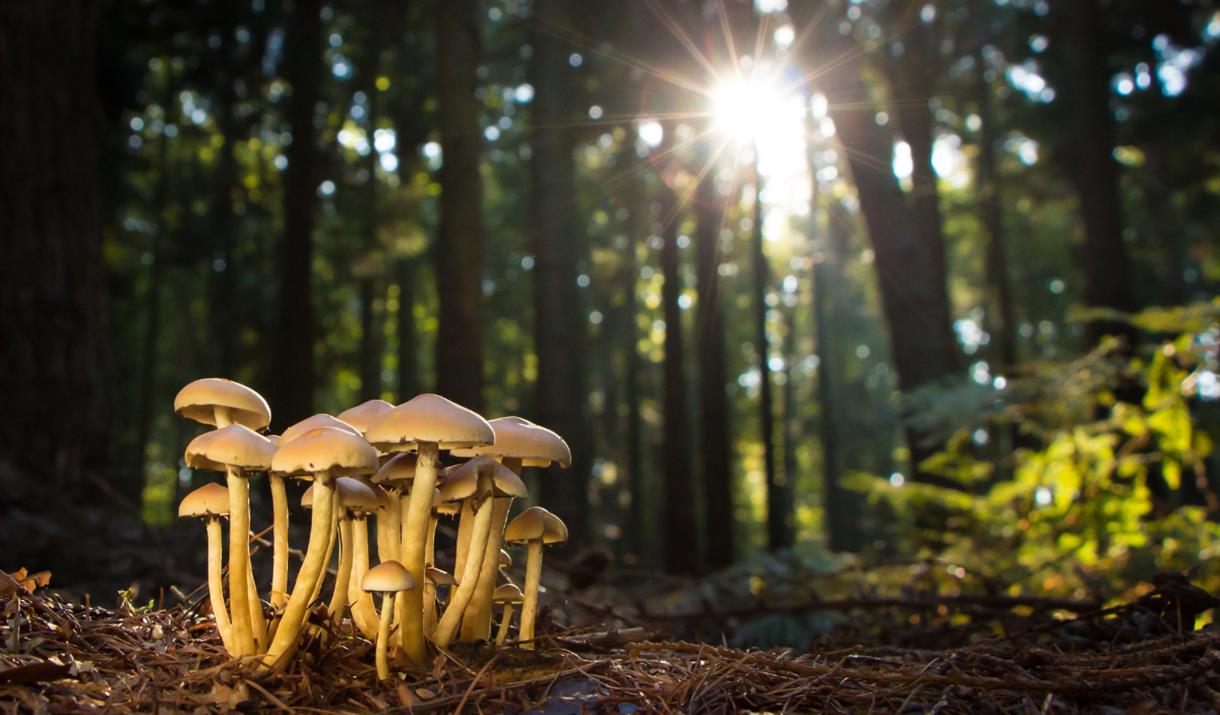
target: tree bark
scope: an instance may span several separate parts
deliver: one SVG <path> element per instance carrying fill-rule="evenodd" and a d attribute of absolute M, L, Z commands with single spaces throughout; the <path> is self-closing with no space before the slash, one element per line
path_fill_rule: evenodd
<path fill-rule="evenodd" d="M 482 285 L 484 269 L 484 227 L 482 213 L 482 186 L 479 170 L 482 138 L 478 122 L 479 105 L 475 96 L 476 70 L 480 59 L 479 16 L 480 3 L 476 0 L 448 0 L 437 5 L 436 62 L 438 74 L 438 124 L 440 128 L 443 162 L 439 174 L 441 188 L 439 229 L 434 253 L 439 304 L 439 324 L 436 348 L 437 392 L 471 409 L 483 411 Z"/>
<path fill-rule="evenodd" d="M 587 320 L 583 293 L 576 281 L 584 248 L 583 229 L 576 220 L 574 135 L 570 122 L 574 101 L 568 61 L 569 45 L 554 35 L 554 28 L 570 26 L 573 6 L 569 0 L 535 0 L 531 39 L 534 52 L 529 71 L 535 94 L 532 106 L 529 204 L 534 254 L 534 338 L 538 364 L 536 411 L 539 423 L 560 433 L 569 441 L 574 463 L 570 473 L 545 474 L 540 481 L 542 503 L 553 505 L 568 523 L 573 543 L 585 542 L 589 536 L 588 476 L 592 462 L 592 433 L 587 403 Z"/>
<path fill-rule="evenodd" d="M 211 237 L 217 244 L 212 260 L 206 267 L 210 280 L 210 299 L 208 303 L 211 342 L 216 348 L 214 365 L 217 374 L 232 378 L 235 365 L 236 336 L 241 334 L 240 326 L 232 321 L 243 321 L 244 311 L 235 311 L 236 268 L 234 257 L 237 227 L 234 211 L 234 192 L 239 180 L 235 149 L 239 131 L 236 113 L 236 99 L 235 83 L 237 71 L 235 59 L 234 35 L 238 21 L 236 4 L 220 3 L 217 10 L 222 16 L 219 24 L 220 44 L 217 54 L 218 76 L 216 120 L 223 143 L 219 150 L 212 208 L 213 232 Z"/>
<path fill-rule="evenodd" d="M 105 316 L 106 296 L 99 213 L 98 157 L 100 112 L 93 82 L 98 2 L 83 1 L 48 3 L 35 0 L 0 2 L 0 94 L 5 104 L 0 123 L 7 147 L 0 153 L 0 232 L 6 252 L 0 266 L 0 389 L 7 403 L 0 412 L 0 462 L 7 462 L 66 494 L 82 487 L 82 473 L 104 469 L 108 455 L 109 355 Z"/>
<path fill-rule="evenodd" d="M 297 0 L 286 40 L 285 77 L 292 89 L 286 111 L 286 119 L 291 128 L 292 141 L 287 151 L 288 167 L 284 176 L 284 230 L 279 253 L 280 278 L 277 327 L 271 404 L 275 407 L 275 420 L 282 426 L 294 423 L 312 414 L 314 379 L 314 353 L 315 321 L 312 300 L 312 264 L 317 182 L 317 133 L 314 122 L 322 78 L 320 0 Z"/>
<path fill-rule="evenodd" d="M 992 106 L 990 83 L 986 79 L 986 71 L 982 54 L 977 54 L 976 61 L 979 65 L 979 86 L 976 110 L 981 120 L 977 165 L 977 186 L 979 207 L 987 241 L 985 256 L 988 296 L 986 315 L 989 333 L 995 338 L 997 345 L 996 352 L 1001 368 L 1010 369 L 1018 362 L 1016 342 L 1016 316 L 1009 273 L 1003 221 L 1003 210 L 996 150 L 999 134 Z"/>
<path fill-rule="evenodd" d="M 660 220 L 662 225 L 660 260 L 662 272 L 662 301 L 665 326 L 663 376 L 663 501 L 662 517 L 665 525 L 663 537 L 663 559 L 665 570 L 672 573 L 689 573 L 697 571 L 700 567 L 690 456 L 691 451 L 685 368 L 686 362 L 681 310 L 679 300 L 682 291 L 678 239 L 678 195 L 665 181 L 665 164 L 674 160 L 669 155 L 672 148 L 675 123 L 665 123 L 664 137 L 658 149 L 662 164 L 658 169 L 662 174 L 659 191 Z"/>
<path fill-rule="evenodd" d="M 766 296 L 770 279 L 770 270 L 765 253 L 763 224 L 765 217 L 762 202 L 763 180 L 758 170 L 758 158 L 756 153 L 754 167 L 755 190 L 751 247 L 752 251 L 754 334 L 759 374 L 759 404 L 760 438 L 763 446 L 767 512 L 766 524 L 768 550 L 774 552 L 792 547 L 794 540 L 790 493 L 791 487 L 784 476 L 776 470 L 773 394 L 771 372 L 769 362 L 770 348 L 767 327 L 767 312 Z"/>
<path fill-rule="evenodd" d="M 361 401 L 380 398 L 382 390 L 382 350 L 384 331 L 384 322 L 376 304 L 380 283 L 378 279 L 380 260 L 378 232 L 380 224 L 378 208 L 378 176 L 379 154 L 374 145 L 380 102 L 380 93 L 376 85 L 376 79 L 379 73 L 384 24 L 387 20 L 380 1 L 374 0 L 365 8 L 366 40 L 362 87 L 366 97 L 365 132 L 370 148 L 364 163 L 367 176 L 364 188 L 363 231 L 363 245 L 358 261 L 358 289 L 361 333 L 358 360 Z"/>
<path fill-rule="evenodd" d="M 700 180 L 695 197 L 696 225 L 694 240 L 696 250 L 697 282 L 696 348 L 700 357 L 698 374 L 699 396 L 700 451 L 704 483 L 707 565 L 715 570 L 732 564 L 734 553 L 734 530 L 733 489 L 731 465 L 731 438 L 726 388 L 725 332 L 719 285 L 720 239 L 725 203 L 718 195 L 714 168 Z"/>
<path fill-rule="evenodd" d="M 1061 130 L 1060 158 L 1080 200 L 1084 237 L 1083 250 L 1084 302 L 1087 306 L 1129 311 L 1136 309 L 1129 253 L 1123 241 L 1118 165 L 1112 154 L 1115 144 L 1115 121 L 1110 106 L 1110 74 L 1102 24 L 1102 11 L 1097 0 L 1052 3 L 1053 50 L 1056 54 L 1058 72 L 1052 75 L 1060 95 L 1072 100 L 1052 103 L 1065 113 Z M 1094 343 L 1107 333 L 1133 337 L 1133 330 L 1124 323 L 1096 321 L 1087 325 L 1087 338 Z"/>

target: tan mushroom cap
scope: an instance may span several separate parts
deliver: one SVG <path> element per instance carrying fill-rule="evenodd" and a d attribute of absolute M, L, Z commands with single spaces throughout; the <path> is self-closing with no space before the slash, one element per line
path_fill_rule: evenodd
<path fill-rule="evenodd" d="M 434 566 L 430 566 L 425 569 L 425 578 L 429 581 L 440 586 L 449 586 L 455 583 L 454 577 L 449 573 Z"/>
<path fill-rule="evenodd" d="M 416 455 L 404 452 L 395 455 L 385 462 L 371 479 L 374 484 L 401 488 L 414 479 L 417 460 Z"/>
<path fill-rule="evenodd" d="M 566 542 L 568 535 L 567 527 L 561 519 L 542 507 L 534 506 L 524 510 L 507 525 L 505 532 L 505 541 L 511 543 L 526 543 L 540 539 L 546 544 Z"/>
<path fill-rule="evenodd" d="M 384 561 L 368 570 L 363 577 L 361 585 L 362 589 L 367 592 L 396 593 L 413 589 L 417 584 L 415 579 L 399 561 Z"/>
<path fill-rule="evenodd" d="M 338 418 L 364 433 L 375 420 L 395 407 L 384 400 L 378 399 L 372 399 L 339 413 Z"/>
<path fill-rule="evenodd" d="M 466 448 L 493 443 L 495 436 L 488 422 L 478 414 L 443 397 L 433 394 L 422 394 L 386 412 L 369 426 L 365 436 L 369 441 L 385 451 L 409 451 L 417 448 L 420 443 L 435 443 L 442 449 Z"/>
<path fill-rule="evenodd" d="M 524 595 L 520 589 L 514 584 L 510 583 L 505 583 L 496 588 L 493 595 L 493 602 L 498 603 L 521 603 L 524 599 Z"/>
<path fill-rule="evenodd" d="M 328 414 L 319 413 L 300 421 L 284 430 L 281 435 L 281 444 L 286 444 L 293 441 L 311 430 L 323 427 L 330 427 L 349 432 L 355 436 L 363 437 L 362 433 L 350 424 Z"/>
<path fill-rule="evenodd" d="M 494 419 L 489 422 L 495 434 L 494 444 L 452 451 L 453 456 L 468 457 L 483 455 L 499 458 L 517 458 L 522 460 L 523 467 L 548 467 L 554 462 L 567 469 L 571 463 L 571 452 L 566 442 L 556 433 L 520 417 L 511 416 Z"/>
<path fill-rule="evenodd" d="M 252 471 L 264 471 L 270 468 L 273 457 L 277 450 L 273 442 L 240 424 L 235 423 L 226 427 L 201 434 L 189 443 L 185 452 L 185 462 L 189 468 L 210 471 L 223 471 L 229 466 Z"/>
<path fill-rule="evenodd" d="M 376 450 L 361 437 L 346 431 L 330 427 L 322 427 L 310 431 L 292 441 L 286 441 L 275 454 L 271 466 L 272 471 L 280 474 L 306 476 L 325 471 L 333 476 L 348 476 L 373 473 L 377 470 L 378 460 Z"/>
<path fill-rule="evenodd" d="M 512 559 L 510 554 L 506 550 L 502 549 L 499 551 L 498 566 L 501 569 L 509 568 L 512 564 Z"/>
<path fill-rule="evenodd" d="M 341 477 L 336 480 L 336 492 L 341 506 L 350 511 L 367 514 L 383 507 L 383 502 L 380 496 L 371 485 L 366 484 L 359 479 L 351 477 Z"/>
<path fill-rule="evenodd" d="M 223 485 L 216 483 L 208 483 L 187 494 L 180 503 L 178 513 L 179 518 L 200 517 L 212 517 L 227 516 L 229 512 L 229 504 L 228 489 Z"/>
<path fill-rule="evenodd" d="M 228 408 L 232 421 L 255 430 L 263 429 L 270 423 L 271 415 L 270 407 L 264 398 L 252 389 L 240 383 L 223 378 L 203 378 L 189 383 L 180 390 L 174 400 L 174 410 L 180 416 L 208 425 L 215 425 L 214 407 Z"/>
<path fill-rule="evenodd" d="M 440 489 L 442 501 L 450 502 L 468 498 L 478 493 L 480 478 L 491 478 L 494 496 L 526 497 L 529 491 L 523 481 L 509 469 L 490 457 L 480 456 L 454 468 L 448 472 L 444 483 Z"/>

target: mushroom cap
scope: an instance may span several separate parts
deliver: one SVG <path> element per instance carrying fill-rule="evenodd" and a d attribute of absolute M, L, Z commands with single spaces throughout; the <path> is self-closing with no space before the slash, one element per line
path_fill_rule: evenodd
<path fill-rule="evenodd" d="M 447 502 L 443 500 L 439 489 L 435 489 L 432 505 L 433 512 L 438 515 L 449 516 L 457 515 L 460 511 L 460 505 L 455 502 Z"/>
<path fill-rule="evenodd" d="M 466 448 L 484 444 L 491 444 L 495 438 L 493 430 L 487 421 L 476 413 L 436 394 L 421 394 L 385 413 L 371 423 L 366 433 L 368 441 L 386 451 L 407 451 L 416 449 L 420 443 L 435 443 L 442 449 Z"/>
<path fill-rule="evenodd" d="M 216 483 L 208 483 L 192 491 L 185 496 L 180 503 L 178 513 L 179 518 L 200 517 L 214 517 L 229 515 L 229 502 L 228 489 L 223 485 Z"/>
<path fill-rule="evenodd" d="M 308 475 L 326 471 L 334 476 L 348 476 L 373 473 L 377 469 L 378 461 L 376 450 L 358 435 L 331 427 L 322 427 L 310 431 L 291 441 L 285 441 L 275 454 L 271 466 L 272 471 L 286 475 Z"/>
<path fill-rule="evenodd" d="M 524 599 L 524 595 L 520 589 L 514 584 L 510 583 L 506 583 L 497 587 L 493 594 L 493 602 L 500 603 L 521 603 Z"/>
<path fill-rule="evenodd" d="M 481 478 L 490 478 L 492 486 L 492 495 L 499 496 L 526 497 L 529 491 L 523 481 L 509 469 L 490 457 L 478 456 L 449 471 L 443 484 L 440 489 L 440 497 L 442 501 L 450 502 L 470 498 L 479 492 Z"/>
<path fill-rule="evenodd" d="M 434 566 L 428 566 L 425 570 L 425 579 L 437 585 L 446 586 L 454 584 L 455 580 L 451 574 Z"/>
<path fill-rule="evenodd" d="M 526 543 L 540 539 L 545 544 L 566 542 L 568 535 L 567 528 L 561 519 L 542 507 L 534 506 L 524 510 L 507 525 L 505 532 L 505 541 L 511 543 Z"/>
<path fill-rule="evenodd" d="M 372 486 L 365 483 L 361 479 L 350 477 L 341 477 L 336 480 L 336 493 L 338 497 L 340 506 L 347 510 L 366 514 L 381 508 L 383 504 L 381 497 Z"/>
<path fill-rule="evenodd" d="M 414 479 L 417 460 L 416 455 L 404 452 L 393 456 L 381 466 L 371 480 L 375 484 L 388 486 L 401 487 Z"/>
<path fill-rule="evenodd" d="M 499 551 L 498 562 L 498 567 L 502 569 L 511 567 L 512 563 L 511 555 L 506 550 L 502 549 Z"/>
<path fill-rule="evenodd" d="M 309 487 L 302 493 L 301 502 L 300 501 L 302 507 L 308 509 L 312 509 L 313 505 L 313 497 L 314 485 L 311 483 Z"/>
<path fill-rule="evenodd" d="M 264 398 L 252 389 L 240 383 L 223 378 L 202 378 L 189 383 L 180 390 L 174 400 L 174 410 L 180 416 L 208 425 L 215 425 L 214 407 L 228 408 L 231 420 L 252 429 L 257 430 L 267 427 L 271 418 L 270 407 Z"/>
<path fill-rule="evenodd" d="M 281 443 L 286 444 L 293 441 L 311 430 L 322 427 L 330 427 L 349 432 L 359 437 L 363 437 L 362 433 L 350 424 L 328 414 L 319 413 L 300 421 L 284 430 L 281 435 Z"/>
<path fill-rule="evenodd" d="M 393 405 L 381 399 L 372 399 L 350 408 L 338 414 L 338 418 L 361 432 L 366 432 L 373 421 L 392 409 Z"/>
<path fill-rule="evenodd" d="M 388 560 L 382 562 L 368 570 L 363 577 L 361 585 L 363 591 L 371 592 L 394 593 L 414 589 L 417 584 L 415 579 L 399 561 Z"/>
<path fill-rule="evenodd" d="M 555 462 L 565 469 L 571 465 L 571 452 L 566 442 L 556 433 L 520 417 L 511 416 L 494 419 L 489 422 L 495 434 L 494 444 L 452 451 L 453 456 L 466 457 L 485 455 L 498 458 L 519 458 L 524 466 L 535 467 L 547 467 Z"/>
<path fill-rule="evenodd" d="M 201 434 L 189 443 L 185 452 L 185 462 L 189 468 L 210 471 L 224 471 L 228 465 L 244 470 L 263 471 L 269 469 L 277 449 L 274 443 L 243 425 L 235 423 L 226 427 Z"/>

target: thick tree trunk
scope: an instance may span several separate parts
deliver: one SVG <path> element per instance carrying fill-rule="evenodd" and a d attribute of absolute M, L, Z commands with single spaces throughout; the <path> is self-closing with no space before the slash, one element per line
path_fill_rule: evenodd
<path fill-rule="evenodd" d="M 732 447 L 726 389 L 725 331 L 719 286 L 720 240 L 725 201 L 718 196 L 714 169 L 705 175 L 697 188 L 695 198 L 696 224 L 695 234 L 697 290 L 698 294 L 695 343 L 698 354 L 700 448 L 704 485 L 707 565 L 715 570 L 732 564 L 734 553 L 734 523 L 731 451 Z"/>
<path fill-rule="evenodd" d="M 822 67 L 828 54 L 841 60 L 823 75 L 822 86 L 827 95 L 838 138 L 846 150 L 847 160 L 858 194 L 860 210 L 871 241 L 882 306 L 890 337 L 891 351 L 901 390 L 907 391 L 953 374 L 956 364 L 956 346 L 952 329 L 941 260 L 922 235 L 917 220 L 889 166 L 895 140 L 891 127 L 875 122 L 875 108 L 860 100 L 871 95 L 863 79 L 862 55 L 850 40 L 837 34 L 833 23 L 823 23 L 827 30 L 804 46 L 819 48 L 817 57 L 809 50 L 809 64 Z M 906 430 L 911 454 L 911 473 L 917 480 L 954 487 L 954 481 L 919 471 L 918 464 L 939 448 L 914 429 Z M 789 5 L 798 27 L 812 21 L 823 3 L 805 0 Z"/>
<path fill-rule="evenodd" d="M 0 234 L 6 254 L 0 264 L 0 389 L 6 403 L 0 411 L 0 462 L 12 463 L 35 481 L 70 495 L 82 485 L 81 473 L 104 469 L 108 454 L 108 343 L 104 321 L 106 297 L 99 214 L 98 150 L 100 113 L 93 83 L 98 2 L 81 1 L 49 3 L 36 0 L 0 2 L 0 94 L 5 105 L 0 114 L 0 129 L 7 145 L 0 153 Z"/>
<path fill-rule="evenodd" d="M 434 253 L 439 304 L 439 325 L 436 347 L 437 392 L 475 411 L 483 410 L 482 282 L 484 275 L 484 227 L 482 213 L 482 188 L 479 170 L 482 137 L 478 122 L 479 105 L 475 96 L 477 67 L 480 59 L 479 16 L 480 3 L 476 0 L 447 0 L 437 5 L 436 62 L 438 74 L 438 114 L 443 160 L 439 175 L 441 187 L 439 229 Z"/>
<path fill-rule="evenodd" d="M 283 427 L 311 415 L 314 384 L 314 353 L 315 322 L 312 300 L 312 234 L 315 222 L 317 134 L 314 124 L 315 108 L 320 98 L 320 84 L 322 80 L 320 0 L 297 0 L 287 37 L 285 75 L 292 92 L 287 105 L 286 118 L 292 132 L 292 142 L 287 150 L 288 166 L 284 176 L 284 232 L 280 247 L 279 266 L 280 278 L 276 343 L 271 403 L 274 407 L 276 424 Z"/>
<path fill-rule="evenodd" d="M 686 362 L 681 308 L 679 302 L 682 290 L 680 271 L 681 259 L 678 244 L 678 195 L 663 179 L 659 191 L 660 220 L 662 224 L 661 264 L 663 317 L 665 323 L 662 403 L 663 407 L 663 505 L 662 516 L 665 526 L 663 536 L 663 561 L 665 570 L 672 573 L 690 573 L 698 570 L 700 566 L 690 455 L 691 451 L 685 366 Z M 669 155 L 673 145 L 674 124 L 668 122 L 664 128 L 664 138 L 658 149 L 662 164 L 658 169 L 665 174 L 664 162 L 674 161 Z"/>
<path fill-rule="evenodd" d="M 1079 197 L 1084 231 L 1083 258 L 1084 280 L 1084 302 L 1088 306 L 1128 311 L 1136 308 L 1130 258 L 1123 240 L 1118 164 L 1113 157 L 1115 122 L 1110 106 L 1110 74 L 1104 36 L 1098 29 L 1102 24 L 1102 11 L 1097 0 L 1053 3 L 1053 27 L 1057 30 L 1051 46 L 1056 49 L 1059 71 L 1051 76 L 1061 97 L 1070 97 L 1072 101 L 1056 103 L 1065 113 L 1061 134 L 1060 157 Z M 1092 343 L 1107 334 L 1132 335 L 1130 327 L 1120 323 L 1094 322 L 1088 325 L 1088 337 Z"/>
<path fill-rule="evenodd" d="M 587 404 L 587 321 L 583 293 L 576 281 L 584 244 L 581 238 L 583 228 L 576 220 L 574 129 L 569 125 L 574 106 L 568 62 L 569 45 L 554 35 L 553 28 L 570 26 L 572 6 L 570 0 L 535 0 L 531 40 L 534 51 L 530 69 L 535 95 L 532 106 L 529 210 L 534 252 L 534 335 L 538 366 L 536 413 L 539 422 L 563 435 L 571 447 L 574 463 L 570 474 L 545 474 L 541 480 L 541 501 L 565 516 L 574 542 L 585 542 L 589 536 L 588 474 L 592 463 L 592 437 Z"/>

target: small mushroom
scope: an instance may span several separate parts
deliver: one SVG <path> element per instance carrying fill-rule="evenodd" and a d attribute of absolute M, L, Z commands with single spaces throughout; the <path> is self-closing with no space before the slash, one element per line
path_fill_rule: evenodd
<path fill-rule="evenodd" d="M 349 586 L 348 596 L 353 619 L 356 625 L 366 637 L 374 638 L 377 627 L 377 613 L 373 598 L 361 588 L 363 576 L 370 569 L 371 559 L 368 532 L 368 517 L 366 513 L 362 519 L 357 514 L 353 521 L 353 563 Z M 373 511 L 380 518 L 386 507 L 387 492 L 380 487 L 367 481 L 363 478 L 358 478 L 373 491 L 376 497 L 376 505 Z"/>
<path fill-rule="evenodd" d="M 505 583 L 496 588 L 493 595 L 493 603 L 503 604 L 501 618 L 495 641 L 497 645 L 503 645 L 507 639 L 512 619 L 514 604 L 522 603 L 524 599 L 523 593 L 515 584 Z"/>
<path fill-rule="evenodd" d="M 477 457 L 449 472 L 440 497 L 445 501 L 465 500 L 473 503 L 474 517 L 471 529 L 470 545 L 463 571 L 457 575 L 459 585 L 451 597 L 431 639 L 438 647 L 446 648 L 452 640 L 478 583 L 491 533 L 494 508 L 497 497 L 523 497 L 528 494 L 524 483 L 510 470 L 489 457 Z M 492 579 L 497 558 L 492 558 Z"/>
<path fill-rule="evenodd" d="M 524 510 L 508 524 L 504 538 L 510 543 L 522 543 L 527 545 L 526 578 L 518 640 L 522 648 L 533 649 L 534 631 L 540 583 L 543 545 L 564 542 L 568 536 L 566 525 L 556 516 L 542 507 L 535 506 Z"/>
<path fill-rule="evenodd" d="M 565 468 L 571 464 L 571 454 L 568 445 L 558 434 L 519 417 L 509 416 L 489 421 L 496 436 L 494 444 L 453 451 L 454 456 L 483 455 L 496 458 L 519 476 L 523 466 L 544 467 L 557 464 Z M 504 529 L 511 506 L 512 497 L 497 499 L 493 512 L 491 538 L 486 544 L 486 552 L 475 593 L 461 626 L 461 640 L 471 642 L 490 639 L 496 566 L 494 556 L 502 547 Z"/>
<path fill-rule="evenodd" d="M 395 595 L 416 588 L 416 581 L 411 575 L 399 562 L 390 560 L 382 562 L 368 571 L 362 580 L 362 587 L 366 592 L 382 594 L 375 650 L 375 659 L 377 672 L 379 680 L 386 680 L 391 677 L 387 654 Z"/>
<path fill-rule="evenodd" d="M 375 420 L 393 408 L 392 404 L 380 399 L 372 399 L 339 413 L 338 418 L 358 430 L 363 434 Z"/>
<path fill-rule="evenodd" d="M 377 453 L 363 438 L 333 427 L 323 427 L 311 431 L 283 445 L 276 453 L 272 463 L 272 471 L 286 475 L 311 475 L 313 479 L 313 510 L 308 544 L 305 555 L 279 625 L 264 658 L 264 665 L 273 668 L 282 668 L 298 645 L 305 617 L 317 583 L 322 578 L 327 541 L 331 538 L 335 502 L 334 483 L 338 477 L 373 473 L 378 466 Z"/>
<path fill-rule="evenodd" d="M 234 648 L 232 643 L 231 624 L 224 598 L 222 572 L 223 545 L 220 519 L 229 514 L 229 503 L 228 490 L 220 484 L 208 483 L 194 490 L 185 496 L 180 503 L 178 512 L 179 518 L 200 518 L 205 522 L 207 537 L 207 568 L 209 597 L 219 633 L 226 650 L 233 656 Z"/>
<path fill-rule="evenodd" d="M 417 463 L 400 544 L 400 561 L 418 581 L 423 579 L 427 530 L 431 517 L 431 501 L 436 482 L 436 466 L 439 450 L 470 447 L 493 442 L 494 434 L 488 422 L 476 413 L 438 395 L 424 393 L 385 413 L 371 424 L 365 434 L 369 442 L 387 452 L 417 452 Z M 405 592 L 399 607 L 400 637 L 403 650 L 417 668 L 427 667 L 427 658 L 423 627 L 424 610 L 422 588 Z"/>
<path fill-rule="evenodd" d="M 367 562 L 367 515 L 379 506 L 378 496 L 369 485 L 350 477 L 341 477 L 335 480 L 335 496 L 339 510 L 338 527 L 340 550 L 339 566 L 328 607 L 328 612 L 332 623 L 339 621 L 343 610 L 349 603 L 349 585 L 356 556 L 354 531 L 358 528 L 364 531 L 363 548 Z"/>
<path fill-rule="evenodd" d="M 387 494 L 386 508 L 377 517 L 377 540 L 379 561 L 397 560 L 401 546 L 403 505 L 402 496 L 409 488 L 415 477 L 417 460 L 416 455 L 404 452 L 396 454 L 382 465 L 371 481 L 385 490 Z"/>
<path fill-rule="evenodd" d="M 250 567 L 249 546 L 249 518 L 248 479 L 252 473 L 268 470 L 276 449 L 270 441 L 241 424 L 234 423 L 195 438 L 186 448 L 185 461 L 189 468 L 225 472 L 230 502 L 229 587 L 233 640 L 238 655 L 253 655 L 262 651 L 266 638 L 266 625 Z"/>

